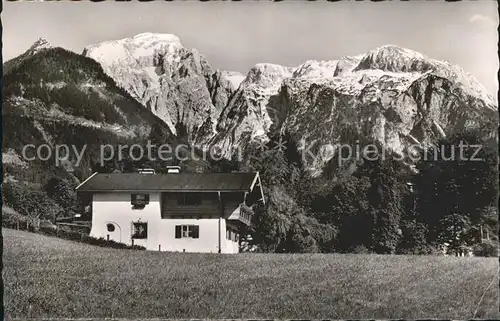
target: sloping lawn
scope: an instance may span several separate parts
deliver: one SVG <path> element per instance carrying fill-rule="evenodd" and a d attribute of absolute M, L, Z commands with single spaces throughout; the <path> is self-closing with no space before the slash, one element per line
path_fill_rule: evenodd
<path fill-rule="evenodd" d="M 3 258 L 4 304 L 7 318 L 78 317 L 96 318 L 111 317 L 144 318 L 261 318 L 398 319 L 436 318 L 445 319 L 471 319 L 477 307 L 476 318 L 499 319 L 498 259 L 494 258 L 470 258 L 411 256 L 296 254 L 240 254 L 236 255 L 169 253 L 107 249 L 25 232 L 2 229 L 4 246 Z M 484 293 L 496 275 L 493 285 Z M 484 297 L 477 308 L 483 293 Z"/>

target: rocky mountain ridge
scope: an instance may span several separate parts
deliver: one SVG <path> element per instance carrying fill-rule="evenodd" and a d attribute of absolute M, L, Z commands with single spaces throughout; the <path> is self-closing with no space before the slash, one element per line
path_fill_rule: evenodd
<path fill-rule="evenodd" d="M 352 143 L 360 138 L 380 143 L 395 153 L 406 154 L 415 152 L 414 145 L 427 146 L 438 138 L 463 129 L 480 128 L 494 131 L 499 120 L 495 102 L 478 81 L 459 67 L 446 62 L 435 60 L 413 51 L 390 45 L 370 51 L 366 54 L 329 61 L 308 61 L 296 67 L 288 67 L 260 64 L 253 68 L 222 113 L 216 134 L 211 142 L 226 151 L 257 138 L 266 140 L 271 131 L 289 132 L 300 145 L 315 155 L 311 161 L 311 167 L 318 168 L 331 158 L 332 146 L 341 143 Z M 247 115 L 236 119 L 231 115 Z"/>

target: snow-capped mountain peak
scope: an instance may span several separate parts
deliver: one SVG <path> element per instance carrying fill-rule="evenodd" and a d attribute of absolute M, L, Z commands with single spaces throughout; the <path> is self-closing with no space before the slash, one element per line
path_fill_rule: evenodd
<path fill-rule="evenodd" d="M 246 137 L 264 139 L 272 130 L 287 131 L 294 134 L 299 141 L 313 141 L 319 137 L 322 143 L 333 144 L 342 140 L 342 126 L 350 126 L 370 140 L 378 141 L 395 152 L 403 153 L 412 139 L 424 144 L 429 143 L 436 135 L 447 134 L 466 126 L 479 126 L 486 119 L 494 119 L 495 104 L 482 85 L 472 76 L 459 67 L 450 63 L 430 58 L 416 51 L 394 45 L 386 45 L 355 56 L 345 56 L 335 60 L 309 60 L 294 68 L 271 64 L 258 64 L 251 69 L 223 114 L 224 121 L 214 142 L 221 147 L 244 144 Z M 247 115 L 243 120 L 230 115 Z M 350 117 L 346 125 L 338 121 Z M 317 166 L 321 167 L 324 161 L 318 160 Z"/>
<path fill-rule="evenodd" d="M 177 36 L 170 34 L 146 33 L 142 33 L 135 36 L 118 40 L 107 41 L 85 47 L 83 54 L 92 58 L 101 63 L 103 67 L 121 64 L 130 65 L 134 59 L 153 58 L 158 55 L 163 55 L 168 54 L 172 57 L 176 50 L 182 48 L 182 44 Z"/>
<path fill-rule="evenodd" d="M 259 63 L 252 67 L 245 77 L 239 73 L 213 70 L 206 59 L 195 50 L 184 48 L 177 36 L 165 34 L 143 33 L 130 38 L 105 42 L 87 47 L 83 54 L 100 62 L 104 70 L 122 87 L 164 121 L 175 135 L 180 127 L 195 144 L 220 147 L 224 155 L 230 158 L 233 148 L 247 144 L 251 140 L 268 139 L 270 133 L 288 131 L 299 141 L 307 143 L 319 139 L 318 144 L 334 144 L 348 139 L 342 135 L 352 130 L 369 140 L 379 142 L 397 153 L 405 153 L 410 141 L 426 144 L 443 133 L 447 135 L 466 126 L 480 126 L 485 119 L 495 119 L 494 102 L 475 78 L 451 63 L 433 59 L 415 51 L 394 45 L 386 45 L 355 56 L 346 56 L 333 60 L 309 60 L 294 68 L 271 63 Z M 325 160 L 319 157 L 312 166 L 320 168 Z"/>
<path fill-rule="evenodd" d="M 139 34 L 132 37 L 90 45 L 84 49 L 83 55 L 92 58 L 101 64 L 104 71 L 137 100 L 165 122 L 169 127 L 172 133 L 177 133 L 178 127 L 185 129 L 188 135 L 211 135 L 220 112 L 233 92 L 238 88 L 239 84 L 244 77 L 235 73 L 227 74 L 213 70 L 204 56 L 195 49 L 185 48 L 177 36 L 170 34 L 148 33 Z"/>
<path fill-rule="evenodd" d="M 253 84 L 257 85 L 261 87 L 274 87 L 275 85 L 280 83 L 283 79 L 291 77 L 296 68 L 288 67 L 276 64 L 268 63 L 260 63 L 252 67 L 248 73 L 244 81 L 244 84 Z"/>
<path fill-rule="evenodd" d="M 386 45 L 369 51 L 364 55 L 359 64 L 355 69 L 356 70 L 377 69 L 394 72 L 425 72 L 433 68 L 432 60 L 422 54 L 412 50 L 393 45 Z"/>
<path fill-rule="evenodd" d="M 433 59 L 413 50 L 393 45 L 386 45 L 367 52 L 361 60 L 355 71 L 368 70 L 382 70 L 387 72 L 408 73 L 418 73 L 422 74 L 430 72 L 437 76 L 445 78 L 453 78 L 457 80 L 461 87 L 473 96 L 480 98 L 486 102 L 490 106 L 496 103 L 493 98 L 476 78 L 458 66 L 447 61 Z"/>

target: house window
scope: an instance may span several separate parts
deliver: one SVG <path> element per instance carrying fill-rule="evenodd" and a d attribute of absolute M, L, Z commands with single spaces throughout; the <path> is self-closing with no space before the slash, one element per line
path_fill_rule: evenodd
<path fill-rule="evenodd" d="M 175 230 L 175 238 L 193 238 L 198 239 L 199 237 L 199 226 L 197 225 L 176 225 Z"/>
<path fill-rule="evenodd" d="M 107 226 L 107 231 L 109 232 L 113 232 L 115 231 L 115 227 L 114 224 L 108 223 Z"/>
<path fill-rule="evenodd" d="M 147 239 L 147 223 L 139 222 L 134 222 L 133 225 L 132 238 L 135 239 Z"/>
<path fill-rule="evenodd" d="M 191 206 L 200 205 L 201 203 L 201 195 L 198 193 L 183 193 L 179 195 L 178 201 L 178 205 L 187 206 Z"/>
<path fill-rule="evenodd" d="M 146 207 L 144 206 L 148 204 L 149 204 L 149 194 L 131 194 L 131 204 L 134 206 L 132 207 L 137 209 Z"/>

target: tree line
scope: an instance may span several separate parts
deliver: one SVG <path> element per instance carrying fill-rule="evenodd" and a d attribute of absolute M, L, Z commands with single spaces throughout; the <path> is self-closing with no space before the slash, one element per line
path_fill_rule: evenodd
<path fill-rule="evenodd" d="M 326 165 L 321 176 L 311 177 L 302 163 L 296 144 L 288 137 L 285 151 L 273 148 L 277 141 L 270 140 L 268 149 L 262 151 L 258 146 L 250 147 L 248 162 L 239 165 L 239 169 L 260 171 L 268 202 L 264 207 L 256 209 L 255 221 L 250 233 L 254 245 L 260 250 L 266 252 L 322 252 L 400 254 L 429 254 L 438 252 L 445 244 L 451 252 L 470 246 L 479 255 L 498 255 L 498 214 L 497 209 L 498 187 L 498 152 L 492 145 L 487 145 L 475 131 L 456 134 L 437 143 L 434 149 L 421 150 L 419 160 L 416 164 L 407 164 L 388 152 L 386 159 L 368 160 L 348 160 L 341 164 L 334 159 Z M 451 159 L 443 155 L 465 141 L 466 145 L 463 151 L 465 156 Z M 471 161 L 473 153 L 478 161 Z M 480 145 L 481 149 L 474 147 Z"/>

